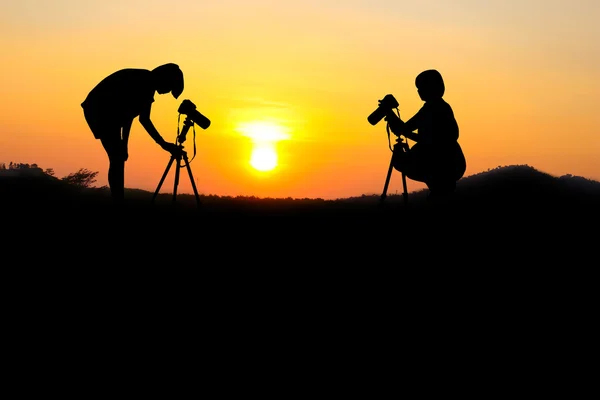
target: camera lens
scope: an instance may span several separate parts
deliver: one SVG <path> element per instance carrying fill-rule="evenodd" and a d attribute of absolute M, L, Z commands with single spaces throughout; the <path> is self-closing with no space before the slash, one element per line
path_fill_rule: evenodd
<path fill-rule="evenodd" d="M 388 109 L 380 105 L 377 109 L 376 109 L 369 115 L 367 119 L 370 124 L 374 126 L 375 125 L 381 121 L 381 120 L 385 115 Z"/>
<path fill-rule="evenodd" d="M 198 111 L 197 110 L 193 110 L 189 115 L 192 120 L 203 129 L 207 129 L 210 126 L 211 122 L 208 118 L 203 115 Z"/>

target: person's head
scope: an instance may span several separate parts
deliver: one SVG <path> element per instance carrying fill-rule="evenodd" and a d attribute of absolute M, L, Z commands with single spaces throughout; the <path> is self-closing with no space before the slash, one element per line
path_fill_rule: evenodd
<path fill-rule="evenodd" d="M 160 94 L 171 93 L 176 100 L 179 97 L 183 91 L 184 87 L 184 80 L 183 73 L 177 64 L 172 63 L 168 63 L 163 65 L 159 66 L 152 70 L 156 87 L 156 91 Z"/>
<path fill-rule="evenodd" d="M 415 84 L 418 90 L 419 95 L 423 101 L 427 101 L 443 97 L 445 91 L 445 87 L 443 79 L 441 74 L 437 70 L 431 69 L 422 72 L 416 77 Z"/>

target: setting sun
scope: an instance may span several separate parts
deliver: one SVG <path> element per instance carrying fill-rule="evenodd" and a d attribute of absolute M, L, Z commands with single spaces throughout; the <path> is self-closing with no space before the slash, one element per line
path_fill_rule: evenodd
<path fill-rule="evenodd" d="M 250 161 L 252 167 L 259 171 L 269 171 L 274 169 L 277 165 L 277 154 L 275 150 L 272 146 L 262 145 L 263 146 L 258 146 L 253 149 Z"/>
<path fill-rule="evenodd" d="M 289 135 L 285 133 L 283 127 L 273 122 L 256 121 L 239 124 L 237 130 L 247 137 L 251 139 L 253 143 L 253 148 L 251 153 L 249 162 L 252 167 L 259 171 L 270 171 L 276 168 L 278 163 L 278 158 L 275 143 L 279 141 L 289 139 Z"/>

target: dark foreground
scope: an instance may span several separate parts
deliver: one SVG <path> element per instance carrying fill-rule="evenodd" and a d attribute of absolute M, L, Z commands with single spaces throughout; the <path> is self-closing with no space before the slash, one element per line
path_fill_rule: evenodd
<path fill-rule="evenodd" d="M 54 370 L 58 358 L 79 367 L 83 360 L 105 360 L 116 371 L 125 353 L 152 367 L 186 357 L 209 371 L 210 380 L 222 391 L 231 387 L 232 375 L 243 394 L 273 389 L 273 378 L 292 388 L 314 384 L 318 379 L 305 377 L 303 365 L 310 365 L 310 374 L 326 377 L 330 385 L 339 384 L 356 394 L 356 386 L 330 377 L 333 369 L 347 377 L 381 365 L 384 375 L 408 360 L 399 355 L 419 351 L 419 359 L 440 361 L 446 353 L 453 360 L 447 371 L 456 371 L 457 360 L 477 367 L 468 376 L 482 382 L 494 375 L 504 379 L 488 387 L 505 387 L 506 371 L 536 383 L 531 371 L 547 377 L 555 373 L 562 383 L 570 370 L 581 380 L 587 372 L 579 367 L 595 339 L 589 326 L 597 313 L 595 303 L 600 200 L 597 189 L 581 191 L 539 178 L 524 179 L 514 175 L 505 183 L 459 185 L 452 202 L 437 204 L 426 201 L 426 193 L 410 193 L 406 205 L 401 196 L 391 196 L 381 202 L 378 195 L 336 201 L 202 197 L 198 207 L 193 196 L 162 195 L 153 203 L 151 193 L 130 191 L 124 208 L 114 208 L 105 190 L 73 190 L 36 184 L 12 182 L 1 184 L 3 293 L 6 303 L 4 318 L 8 343 L 18 352 L 12 365 L 33 360 L 45 371 Z M 269 371 L 268 385 L 249 378 L 250 372 Z M 256 359 L 276 367 L 257 370 Z M 163 357 L 166 345 L 176 356 Z M 373 398 L 372 384 L 362 397 Z M 290 378 L 293 369 L 303 382 Z"/>
<path fill-rule="evenodd" d="M 133 285 L 136 290 L 156 290 L 167 296 L 210 295 L 220 302 L 228 301 L 224 296 L 260 296 L 263 291 L 280 296 L 307 291 L 303 296 L 337 292 L 372 299 L 381 296 L 402 296 L 412 293 L 420 303 L 430 301 L 414 291 L 460 296 L 462 290 L 486 296 L 488 291 L 518 293 L 522 291 L 559 290 L 553 294 L 585 295 L 586 291 L 573 290 L 591 282 L 598 260 L 599 197 L 586 194 L 544 192 L 543 187 L 527 192 L 526 187 L 519 191 L 458 190 L 451 201 L 436 204 L 426 199 L 426 192 L 409 194 L 407 203 L 401 196 L 389 196 L 383 202 L 377 195 L 334 201 L 310 200 L 201 197 L 199 206 L 192 195 L 179 195 L 175 202 L 168 193 L 152 201 L 152 192 L 131 192 L 124 207 L 114 207 L 107 192 L 96 190 L 49 196 L 40 192 L 4 198 L 4 252 L 6 261 L 29 268 L 25 270 L 54 282 L 82 282 L 74 287 L 84 290 L 102 283 L 108 287 Z"/>
<path fill-rule="evenodd" d="M 568 265 L 575 269 L 594 261 L 600 223 L 600 183 L 572 176 L 556 178 L 527 166 L 512 166 L 460 179 L 453 198 L 439 202 L 428 201 L 426 190 L 382 199 L 379 195 L 333 200 L 311 199 L 266 199 L 243 197 L 200 196 L 198 205 L 193 195 L 160 194 L 155 200 L 151 192 L 128 189 L 123 207 L 116 207 L 111 203 L 108 189 L 77 188 L 55 179 L 5 179 L 0 182 L 0 204 L 3 215 L 4 248 L 8 251 L 17 251 L 26 259 L 47 262 L 53 258 L 62 264 L 87 263 L 94 265 L 141 267 L 199 268 L 208 273 L 244 266 L 245 270 L 276 267 L 285 272 L 295 268 L 308 269 L 355 268 L 415 271 L 415 266 L 438 269 L 461 268 L 545 268 L 551 265 Z"/>
<path fill-rule="evenodd" d="M 3 225 L 7 239 L 22 246 L 37 247 L 51 244 L 86 254 L 93 254 L 96 260 L 109 255 L 123 259 L 130 257 L 140 263 L 189 263 L 198 261 L 229 265 L 239 262 L 250 265 L 292 264 L 299 265 L 334 265 L 339 264 L 388 265 L 416 262 L 434 267 L 464 265 L 469 262 L 498 264 L 503 259 L 513 264 L 555 262 L 562 256 L 574 259 L 592 249 L 598 237 L 600 195 L 590 191 L 558 190 L 552 186 L 512 180 L 510 187 L 459 186 L 453 198 L 438 202 L 428 200 L 426 191 L 388 197 L 384 200 L 375 195 L 340 200 L 231 198 L 201 195 L 199 205 L 194 196 L 163 194 L 154 199 L 152 192 L 130 191 L 123 207 L 114 207 L 106 189 L 65 190 L 40 186 L 5 186 L 2 197 Z"/>

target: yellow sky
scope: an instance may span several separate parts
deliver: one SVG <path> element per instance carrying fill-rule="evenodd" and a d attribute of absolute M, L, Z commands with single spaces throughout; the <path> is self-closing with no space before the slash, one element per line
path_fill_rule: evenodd
<path fill-rule="evenodd" d="M 460 142 L 467 157 L 467 176 L 502 165 L 527 164 L 554 175 L 573 174 L 600 181 L 600 116 L 596 98 L 600 87 L 600 2 L 592 0 L 505 0 L 499 1 L 451 0 L 388 1 L 382 0 L 306 0 L 301 2 L 225 0 L 211 2 L 190 0 L 87 0 L 10 0 L 0 3 L 1 100 L 0 123 L 0 162 L 36 163 L 63 176 L 82 168 L 100 172 L 97 185 L 105 185 L 108 161 L 100 143 L 94 139 L 83 118 L 80 103 L 99 80 L 118 69 L 130 67 L 151 69 L 166 62 L 177 62 L 185 73 L 186 87 L 179 100 L 156 94 L 152 118 L 165 140 L 174 141 L 178 130 L 178 107 L 182 99 L 190 99 L 212 122 L 209 129 L 190 131 L 185 145 L 190 157 L 197 153 L 191 164 L 199 193 L 226 196 L 338 198 L 381 193 L 391 156 L 384 121 L 373 127 L 365 120 L 385 94 L 391 93 L 398 99 L 402 118 L 410 118 L 422 105 L 414 86 L 414 77 L 424 69 L 436 68 L 445 76 L 446 98 L 453 108 L 460 127 Z M 136 120 L 132 129 L 125 186 L 154 191 L 166 167 L 170 156 L 157 146 Z M 278 166 L 270 171 L 258 171 L 251 163 L 253 146 L 274 148 Z M 280 126 L 278 140 L 262 143 L 249 135 L 247 126 Z M 393 174 L 388 193 L 402 192 L 400 174 Z M 180 183 L 179 193 L 192 192 L 185 174 Z M 425 186 L 408 180 L 411 191 Z M 171 180 L 166 180 L 162 190 L 172 191 Z"/>

